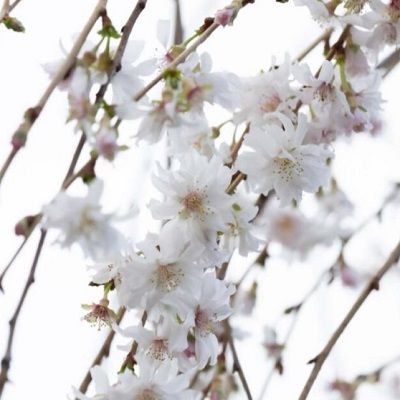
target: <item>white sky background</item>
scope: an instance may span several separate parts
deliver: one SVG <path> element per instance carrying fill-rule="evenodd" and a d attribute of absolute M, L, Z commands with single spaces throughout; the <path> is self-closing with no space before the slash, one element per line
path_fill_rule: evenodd
<path fill-rule="evenodd" d="M 32 287 L 17 326 L 10 376 L 13 382 L 6 387 L 3 400 L 42 399 L 64 399 L 73 384 L 78 386 L 107 332 L 98 332 L 81 321 L 81 304 L 98 300 L 100 291 L 87 287 L 86 263 L 78 250 L 67 251 L 51 244 L 55 237 L 50 234 L 39 264 L 36 283 Z M 96 1 L 82 0 L 57 1 L 51 0 L 23 0 L 13 14 L 25 24 L 26 34 L 19 34 L 0 28 L 0 161 L 4 160 L 9 150 L 9 138 L 20 122 L 24 110 L 36 102 L 48 83 L 48 78 L 40 65 L 60 57 L 59 38 L 68 46 L 72 33 L 80 31 Z M 25 215 L 37 213 L 57 193 L 78 138 L 71 125 L 66 125 L 66 95 L 56 92 L 32 130 L 26 147 L 17 157 L 2 185 L 0 193 L 0 271 L 5 265 L 21 240 L 13 235 L 14 224 Z M 319 34 L 320 29 L 305 9 L 264 0 L 259 0 L 241 12 L 233 27 L 218 30 L 201 48 L 213 56 L 215 70 L 227 70 L 248 76 L 268 66 L 272 55 L 282 59 L 286 51 L 294 57 Z M 379 207 L 391 180 L 400 180 L 398 106 L 399 68 L 383 84 L 385 126 L 383 135 L 375 140 L 363 135 L 336 145 L 335 172 L 340 185 L 357 205 L 356 219 L 360 221 Z M 384 280 L 381 291 L 372 296 L 343 336 L 321 374 L 318 387 L 308 398 L 315 400 L 334 398 L 323 389 L 327 380 L 337 377 L 349 378 L 372 370 L 392 357 L 400 354 L 400 297 L 398 272 L 394 271 Z M 290 265 L 276 257 L 260 275 L 259 299 L 253 320 L 239 319 L 234 325 L 250 332 L 252 337 L 238 345 L 239 354 L 255 398 L 270 367 L 260 344 L 265 323 L 273 323 L 283 308 L 298 301 L 328 265 L 325 253 L 317 252 L 308 264 Z M 296 399 L 310 369 L 305 363 L 317 354 L 359 291 L 344 289 L 335 282 L 328 290 L 319 291 L 303 311 L 285 359 L 285 375 L 274 379 L 264 399 L 285 400 Z M 99 163 L 98 175 L 106 179 L 105 202 L 107 210 L 125 209 L 133 202 L 142 206 L 149 200 L 148 173 L 157 158 L 164 156 L 160 146 L 142 146 L 121 154 L 113 164 Z M 353 247 L 348 259 L 360 270 L 371 271 L 381 263 L 400 236 L 400 214 L 393 206 L 384 217 L 384 226 L 373 225 Z M 38 239 L 37 232 L 30 241 L 5 281 L 6 296 L 0 294 L 0 351 L 2 357 L 6 343 L 8 322 L 24 285 Z M 157 19 L 170 17 L 172 0 L 148 0 L 148 6 L 135 27 L 131 37 L 147 40 L 149 55 L 158 46 L 155 37 Z M 186 36 L 199 26 L 204 18 L 226 4 L 226 0 L 181 0 Z M 109 0 L 109 14 L 116 27 L 122 27 L 135 1 Z M 149 225 L 145 210 L 141 217 L 123 227 L 134 240 L 143 238 Z M 365 386 L 360 393 L 362 400 L 387 400 L 395 398 L 377 388 Z M 232 276 L 239 276 L 252 257 L 235 265 Z M 114 373 L 123 356 L 120 352 L 108 365 Z M 315 67 L 321 62 L 320 53 L 316 51 L 311 58 Z M 127 141 L 134 130 L 125 128 L 123 132 Z M 223 120 L 219 115 L 212 115 L 216 122 Z"/>

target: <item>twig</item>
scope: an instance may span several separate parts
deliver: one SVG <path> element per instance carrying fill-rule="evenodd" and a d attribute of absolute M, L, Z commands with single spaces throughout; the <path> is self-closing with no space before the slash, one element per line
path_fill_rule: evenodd
<path fill-rule="evenodd" d="M 100 15 L 104 12 L 108 0 L 99 0 L 94 10 L 85 25 L 67 57 L 55 75 L 35 106 L 27 110 L 29 117 L 24 116 L 23 129 L 24 135 L 28 136 L 30 130 L 41 113 L 53 91 L 65 77 L 74 65 L 76 58 L 86 39 Z M 6 161 L 1 169 L 0 178 L 0 185 L 3 178 L 16 155 L 23 146 L 13 146 Z"/>
<path fill-rule="evenodd" d="M 9 10 L 10 13 L 22 0 L 16 0 L 10 5 Z"/>
<path fill-rule="evenodd" d="M 128 40 L 134 25 L 138 17 L 145 7 L 147 0 L 138 0 L 138 1 L 123 30 L 123 34 L 115 55 L 112 68 L 109 76 L 112 77 L 117 71 L 126 48 Z M 91 157 L 78 172 L 74 173 L 78 159 L 80 155 L 87 137 L 84 132 L 83 132 L 74 153 L 72 160 L 62 184 L 61 190 L 67 189 L 77 178 L 81 177 L 88 168 L 93 168 L 97 160 L 97 156 Z M 39 222 L 42 216 L 40 213 L 37 220 L 23 242 L 19 247 L 0 277 L 0 290 L 3 291 L 1 285 L 5 275 L 20 252 L 28 240 L 31 234 Z M 102 85 L 96 95 L 95 104 L 99 104 L 103 98 L 110 82 L 110 78 L 106 84 Z M 1 181 L 1 174 L 0 176 L 0 183 Z"/>
<path fill-rule="evenodd" d="M 127 21 L 122 29 L 122 36 L 119 43 L 118 47 L 114 56 L 112 65 L 111 69 L 108 74 L 108 78 L 107 82 L 102 85 L 96 95 L 96 99 L 95 104 L 97 105 L 100 103 L 104 96 L 113 76 L 121 69 L 121 62 L 133 28 L 138 18 L 145 8 L 148 0 L 138 0 L 134 8 Z"/>
<path fill-rule="evenodd" d="M 244 374 L 243 369 L 240 363 L 236 349 L 234 343 L 230 326 L 228 320 L 226 323 L 228 339 L 228 343 L 232 353 L 233 361 L 233 372 L 238 372 L 241 382 L 246 394 L 248 400 L 252 400 L 253 398 L 251 394 L 249 386 Z"/>
<path fill-rule="evenodd" d="M 98 353 L 94 359 L 91 365 L 79 387 L 79 391 L 82 393 L 86 393 L 89 386 L 92 380 L 92 375 L 91 377 L 90 369 L 97 365 L 100 365 L 103 359 L 109 356 L 110 350 L 111 345 L 115 335 L 115 330 L 111 330 L 105 340 L 103 344 Z M 117 325 L 121 322 L 126 310 L 123 306 L 118 311 L 116 321 Z"/>
<path fill-rule="evenodd" d="M 28 278 L 26 282 L 20 299 L 16 309 L 12 317 L 9 322 L 10 330 L 7 345 L 6 352 L 3 358 L 1 363 L 0 382 L 0 399 L 3 392 L 5 386 L 8 381 L 8 374 L 10 367 L 12 358 L 12 354 L 11 354 L 15 331 L 17 322 L 20 315 L 21 310 L 25 301 L 29 289 L 34 282 L 36 269 L 46 236 L 47 232 L 45 230 L 41 230 L 40 238 L 33 262 L 30 271 Z"/>
<path fill-rule="evenodd" d="M 320 42 L 328 40 L 331 35 L 333 32 L 333 28 L 329 28 L 319 36 L 296 57 L 295 60 L 299 62 L 303 60 L 316 46 L 318 46 Z"/>
<path fill-rule="evenodd" d="M 277 358 L 274 363 L 265 380 L 262 388 L 259 395 L 258 399 L 261 400 L 263 399 L 270 383 L 278 366 L 282 367 L 282 352 L 286 349 L 289 342 L 294 332 L 299 319 L 300 312 L 303 307 L 316 291 L 324 281 L 325 277 L 330 273 L 331 269 L 330 268 L 321 274 L 314 284 L 305 295 L 300 302 L 292 306 L 286 308 L 283 312 L 282 317 L 289 314 L 293 314 L 293 316 L 289 327 L 283 340 L 280 344 L 282 350 Z"/>
<path fill-rule="evenodd" d="M 31 223 L 29 230 L 25 235 L 24 239 L 17 249 L 16 251 L 3 271 L 0 276 L 0 291 L 4 292 L 2 283 L 7 273 L 22 250 L 28 241 L 34 231 L 40 222 L 42 218 L 42 213 L 39 213 Z M 78 143 L 69 166 L 61 187 L 61 190 L 65 190 L 78 177 L 72 173 L 76 167 L 79 157 L 81 153 L 87 136 L 83 132 Z"/>
<path fill-rule="evenodd" d="M 135 366 L 135 361 L 134 357 L 136 353 L 138 347 L 138 343 L 134 340 L 132 344 L 131 348 L 129 352 L 125 358 L 121 366 L 120 371 L 123 372 L 127 368 L 133 369 L 134 364 Z M 147 320 L 147 312 L 145 311 L 142 316 L 141 321 L 142 326 L 144 326 Z"/>
<path fill-rule="evenodd" d="M 182 43 L 183 39 L 184 32 L 183 28 L 181 11 L 180 0 L 175 0 L 175 17 L 174 38 L 174 44 L 178 44 Z"/>
<path fill-rule="evenodd" d="M 226 193 L 229 194 L 233 194 L 235 190 L 240 183 L 246 176 L 244 173 L 240 172 L 239 172 L 233 180 L 226 190 Z"/>
<path fill-rule="evenodd" d="M 351 25 L 346 25 L 338 39 L 332 46 L 329 51 L 325 59 L 329 61 L 331 61 L 335 55 L 338 50 L 341 49 L 350 31 Z M 317 79 L 322 69 L 322 64 L 321 66 L 318 70 L 315 75 Z"/>
<path fill-rule="evenodd" d="M 26 234 L 23 241 L 21 243 L 1 274 L 0 277 L 0 291 L 4 293 L 3 282 L 6 275 L 8 271 L 11 267 L 18 256 L 28 241 L 32 233 L 41 219 L 41 214 L 38 214 L 33 222 L 29 230 Z"/>
<path fill-rule="evenodd" d="M 395 67 L 400 61 L 400 49 L 397 49 L 394 51 L 378 64 L 377 68 L 379 69 L 383 69 L 384 71 L 383 76 L 384 78 L 388 76 L 389 74 Z"/>
<path fill-rule="evenodd" d="M 156 84 L 162 80 L 165 74 L 166 70 L 173 69 L 186 60 L 187 56 L 196 50 L 202 43 L 206 41 L 219 26 L 218 24 L 214 22 L 194 41 L 192 45 L 187 48 L 178 56 L 160 73 L 133 97 L 133 101 L 138 101 L 145 96 L 146 93 L 153 88 Z"/>
<path fill-rule="evenodd" d="M 0 23 L 2 22 L 4 18 L 8 15 L 10 8 L 10 1 L 8 0 L 4 0 L 3 3 L 2 8 L 0 10 Z"/>
<path fill-rule="evenodd" d="M 308 363 L 314 363 L 314 366 L 306 383 L 300 395 L 299 400 L 305 400 L 308 396 L 315 381 L 324 363 L 328 357 L 332 349 L 348 325 L 365 301 L 374 290 L 378 290 L 380 281 L 382 278 L 392 266 L 400 257 L 400 242 L 397 245 L 381 268 L 380 268 L 370 280 L 353 305 L 343 320 L 334 332 L 321 352 Z"/>

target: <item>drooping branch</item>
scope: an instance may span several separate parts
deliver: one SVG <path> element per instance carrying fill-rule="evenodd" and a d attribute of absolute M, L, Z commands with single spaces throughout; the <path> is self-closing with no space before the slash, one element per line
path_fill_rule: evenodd
<path fill-rule="evenodd" d="M 40 236 L 37 249 L 35 255 L 33 262 L 31 266 L 29 275 L 24 287 L 23 291 L 15 311 L 12 317 L 9 322 L 10 329 L 7 344 L 6 351 L 1 363 L 0 380 L 0 399 L 2 395 L 5 385 L 9 381 L 8 377 L 8 373 L 11 365 L 12 355 L 12 349 L 16 327 L 21 311 L 26 299 L 29 289 L 35 280 L 35 274 L 39 259 L 42 251 L 46 236 L 47 232 L 44 230 L 42 230 Z"/>
<path fill-rule="evenodd" d="M 376 290 L 379 290 L 379 285 L 382 278 L 389 270 L 395 262 L 397 262 L 400 256 L 400 242 L 399 242 L 386 261 L 370 280 L 340 324 L 334 332 L 321 352 L 315 357 L 309 363 L 314 365 L 309 377 L 300 395 L 299 400 L 306 400 L 317 378 L 322 367 L 336 343 L 347 327 L 371 293 Z"/>
<path fill-rule="evenodd" d="M 233 361 L 233 372 L 238 372 L 239 377 L 245 392 L 248 400 L 252 400 L 253 398 L 246 378 L 238 356 L 232 335 L 231 327 L 230 326 L 228 320 L 226 323 L 227 336 L 228 338 L 228 343 L 232 353 Z"/>
<path fill-rule="evenodd" d="M 82 30 L 68 55 L 52 79 L 48 86 L 35 106 L 28 109 L 25 113 L 23 121 L 17 131 L 18 134 L 22 134 L 24 137 L 23 141 L 25 141 L 31 129 L 38 117 L 39 117 L 52 93 L 61 81 L 62 81 L 72 68 L 81 49 L 88 36 L 99 17 L 105 10 L 107 0 L 99 0 L 94 10 Z M 9 154 L 4 164 L 0 170 L 0 186 L 4 177 L 16 155 L 23 146 L 23 145 L 13 145 Z"/>
<path fill-rule="evenodd" d="M 138 0 L 137 4 L 128 19 L 123 29 L 123 33 L 113 61 L 112 67 L 109 73 L 109 78 L 107 82 L 101 86 L 96 95 L 95 105 L 98 105 L 103 99 L 106 91 L 110 83 L 111 78 L 118 70 L 128 42 L 132 30 L 139 16 L 146 6 L 147 0 Z M 61 186 L 61 190 L 66 190 L 73 182 L 84 174 L 89 168 L 93 169 L 97 159 L 96 155 L 92 156 L 77 172 L 74 172 L 76 167 L 77 162 L 86 141 L 86 136 L 83 132 L 74 153 L 73 158 Z M 0 290 L 3 291 L 2 284 L 4 277 L 26 243 L 42 218 L 42 214 L 38 214 L 24 240 L 18 248 L 8 264 L 0 276 Z"/>
<path fill-rule="evenodd" d="M 90 369 L 95 366 L 100 365 L 103 359 L 109 356 L 111 345 L 116 333 L 115 330 L 111 330 L 107 336 L 104 342 L 99 351 L 95 357 L 92 363 L 90 368 L 87 372 L 79 387 L 80 392 L 86 393 L 89 386 L 92 380 L 92 375 L 91 377 Z M 120 324 L 125 314 L 126 310 L 123 306 L 118 311 L 116 320 L 116 324 Z"/>

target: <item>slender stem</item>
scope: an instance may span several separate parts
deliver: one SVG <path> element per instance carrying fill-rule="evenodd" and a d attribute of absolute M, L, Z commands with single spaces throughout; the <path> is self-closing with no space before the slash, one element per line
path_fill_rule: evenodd
<path fill-rule="evenodd" d="M 101 14 L 105 11 L 107 0 L 99 0 L 94 10 L 86 23 L 67 57 L 58 70 L 35 106 L 30 109 L 32 117 L 28 118 L 24 118 L 24 134 L 27 136 L 30 130 L 41 113 L 53 91 L 64 78 L 72 68 L 79 53 L 90 32 Z M 17 147 L 13 146 L 7 159 L 1 169 L 0 178 L 0 183 L 10 166 L 13 159 L 22 147 Z"/>
<path fill-rule="evenodd" d="M 138 1 L 123 30 L 123 34 L 115 55 L 112 68 L 110 74 L 111 78 L 116 73 L 126 48 L 127 43 L 133 27 L 138 17 L 145 7 L 147 0 L 138 0 Z M 75 151 L 73 157 L 62 184 L 61 190 L 65 190 L 90 167 L 93 168 L 97 160 L 96 156 L 90 158 L 78 172 L 74 173 L 76 165 L 86 140 L 86 136 L 83 131 Z M 28 240 L 30 235 L 40 221 L 42 215 L 38 214 L 38 219 L 25 239 L 19 247 L 0 277 L 0 290 L 3 291 L 2 286 L 1 285 L 5 275 Z M 107 88 L 110 82 L 110 79 L 106 84 L 102 85 L 96 95 L 96 104 L 100 103 L 104 96 Z M 1 181 L 1 174 L 0 176 L 0 183 Z"/>
<path fill-rule="evenodd" d="M 45 240 L 47 232 L 45 230 L 41 230 L 40 238 L 33 262 L 30 271 L 28 278 L 26 282 L 21 296 L 15 311 L 12 317 L 9 322 L 10 329 L 9 334 L 6 351 L 1 363 L 0 382 L 0 399 L 3 392 L 5 386 L 8 381 L 8 373 L 10 368 L 12 357 L 12 349 L 14 338 L 16 326 L 21 311 L 30 287 L 34 283 L 35 279 L 35 274 L 39 259 Z"/>
<path fill-rule="evenodd" d="M 324 281 L 326 276 L 328 275 L 331 269 L 330 268 L 321 274 L 314 284 L 305 295 L 300 302 L 294 305 L 289 307 L 284 310 L 282 316 L 289 314 L 293 314 L 293 316 L 289 327 L 283 340 L 280 344 L 282 349 L 278 357 L 274 363 L 265 380 L 262 388 L 258 398 L 260 400 L 262 400 L 276 371 L 278 366 L 282 366 L 282 352 L 286 350 L 289 342 L 294 332 L 298 322 L 301 310 L 306 303 L 312 296 Z"/>
<path fill-rule="evenodd" d="M 351 25 L 346 25 L 338 39 L 333 45 L 330 49 L 326 57 L 326 60 L 331 61 L 335 55 L 338 50 L 341 49 L 350 31 Z M 315 75 L 318 78 L 322 68 L 322 64 L 321 67 L 320 67 Z"/>
<path fill-rule="evenodd" d="M 87 372 L 84 378 L 79 387 L 80 393 L 86 393 L 89 386 L 92 380 L 92 375 L 91 377 L 90 369 L 97 365 L 100 365 L 103 359 L 109 356 L 111 345 L 115 335 L 115 330 L 111 330 L 107 336 L 102 346 L 93 361 L 90 368 Z M 122 320 L 126 310 L 123 306 L 118 310 L 116 322 L 118 325 Z"/>
<path fill-rule="evenodd" d="M 14 146 L 11 150 L 0 171 L 0 185 L 6 173 L 14 158 L 18 151 Z"/>
<path fill-rule="evenodd" d="M 229 194 L 233 194 L 235 190 L 240 183 L 246 176 L 244 173 L 240 172 L 239 172 L 233 180 L 226 190 L 226 193 Z"/>
<path fill-rule="evenodd" d="M 138 347 L 138 343 L 134 340 L 132 344 L 131 348 L 129 352 L 122 363 L 120 371 L 124 371 L 127 367 L 132 369 L 135 364 L 135 360 L 134 357 L 136 353 Z M 145 311 L 142 316 L 141 321 L 142 326 L 144 326 L 147 320 L 147 312 Z"/>
<path fill-rule="evenodd" d="M 8 15 L 10 8 L 10 1 L 8 0 L 4 0 L 2 6 L 2 8 L 0 10 L 0 23 L 2 22 L 4 18 Z"/>
<path fill-rule="evenodd" d="M 381 279 L 389 270 L 392 266 L 400 257 L 400 242 L 399 242 L 386 261 L 370 280 L 353 305 L 343 320 L 334 332 L 321 352 L 313 359 L 308 363 L 314 363 L 314 366 L 306 383 L 300 395 L 299 400 L 306 400 L 310 391 L 322 367 L 336 343 L 358 311 L 372 292 L 379 289 L 379 284 Z"/>
<path fill-rule="evenodd" d="M 177 44 L 182 43 L 183 39 L 184 31 L 182 21 L 181 9 L 180 0 L 175 0 L 175 17 L 174 38 L 174 44 Z"/>
<path fill-rule="evenodd" d="M 69 166 L 61 188 L 62 190 L 64 186 L 64 185 L 73 174 L 80 155 L 83 149 L 86 139 L 86 135 L 84 131 L 82 133 L 79 141 L 74 152 L 71 162 Z"/>
<path fill-rule="evenodd" d="M 96 99 L 95 104 L 97 105 L 100 103 L 104 96 L 113 76 L 121 69 L 121 62 L 124 54 L 133 28 L 138 18 L 145 8 L 147 4 L 147 0 L 138 0 L 134 8 L 129 17 L 122 30 L 122 36 L 119 43 L 118 47 L 114 56 L 112 66 L 109 73 L 107 82 L 102 85 L 96 95 Z"/>
<path fill-rule="evenodd" d="M 10 5 L 9 10 L 10 13 L 22 0 L 16 0 Z"/>
<path fill-rule="evenodd" d="M 231 160 L 227 165 L 230 169 L 236 160 L 240 149 L 243 144 L 245 137 L 249 132 L 250 130 L 250 123 L 247 123 L 245 128 L 241 136 L 237 142 L 232 146 L 231 153 Z"/>
<path fill-rule="evenodd" d="M 301 61 L 313 50 L 322 42 L 326 40 L 330 37 L 333 32 L 333 28 L 329 28 L 319 36 L 296 57 L 295 60 L 299 62 Z"/>
<path fill-rule="evenodd" d="M 238 355 L 235 347 L 231 329 L 229 325 L 229 322 L 226 322 L 228 339 L 228 343 L 231 350 L 234 364 L 233 365 L 233 372 L 237 371 L 239 375 L 240 380 L 244 389 L 248 400 L 252 400 L 253 398 L 251 394 L 249 386 L 245 376 L 244 373 L 243 369 L 240 363 Z"/>
<path fill-rule="evenodd" d="M 163 79 L 166 70 L 173 69 L 186 60 L 187 56 L 196 50 L 202 43 L 206 41 L 219 26 L 217 23 L 212 23 L 198 38 L 192 45 L 187 48 L 178 56 L 160 73 L 133 97 L 133 101 L 138 101 L 145 96 L 148 91 L 152 89 L 155 85 Z"/>
<path fill-rule="evenodd" d="M 384 71 L 383 76 L 384 78 L 388 76 L 389 74 L 395 67 L 400 61 L 400 49 L 397 49 L 394 51 L 383 60 L 380 62 L 377 68 L 379 69 L 383 69 Z"/>
<path fill-rule="evenodd" d="M 23 241 L 21 243 L 1 274 L 0 277 L 0 291 L 4 293 L 3 282 L 4 279 L 8 271 L 9 270 L 20 253 L 25 246 L 32 234 L 36 227 L 40 221 L 42 216 L 41 214 L 38 214 L 33 221 L 31 226 L 29 230 L 26 234 Z"/>

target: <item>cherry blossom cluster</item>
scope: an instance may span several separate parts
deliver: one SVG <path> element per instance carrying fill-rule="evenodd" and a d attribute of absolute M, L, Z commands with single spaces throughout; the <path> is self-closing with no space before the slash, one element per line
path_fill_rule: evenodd
<path fill-rule="evenodd" d="M 344 240 L 350 234 L 343 221 L 351 211 L 351 205 L 332 177 L 331 168 L 334 158 L 334 141 L 338 138 L 363 132 L 373 134 L 379 130 L 382 98 L 379 91 L 380 73 L 376 68 L 380 53 L 385 47 L 399 43 L 400 2 L 393 0 L 388 4 L 377 1 L 331 1 L 297 0 L 297 4 L 309 7 L 313 17 L 343 31 L 335 43 L 331 43 L 329 52 L 315 74 L 308 65 L 285 56 L 281 64 L 275 60 L 256 76 L 240 77 L 230 72 L 213 70 L 211 57 L 206 53 L 192 52 L 182 63 L 172 68 L 168 67 L 205 29 L 179 45 L 168 46 L 169 24 L 162 20 L 158 26 L 159 42 L 165 49 L 162 56 L 139 60 L 145 43 L 130 41 L 118 72 L 110 81 L 112 94 L 105 100 L 95 101 L 95 90 L 110 79 L 108 74 L 119 36 L 111 24 L 101 30 L 97 43 L 87 43 L 75 67 L 64 80 L 60 88 L 67 92 L 70 121 L 85 134 L 94 158 L 102 157 L 110 162 L 127 147 L 119 143 L 120 126 L 126 120 L 139 120 L 134 142 L 166 143 L 169 160 L 168 165 L 159 164 L 153 175 L 154 189 L 160 193 L 147 204 L 153 218 L 161 223 L 159 232 L 148 232 L 143 242 L 132 243 L 117 230 L 116 223 L 123 217 L 103 212 L 101 205 L 102 180 L 93 172 L 81 176 L 88 183 L 86 197 L 75 197 L 64 191 L 43 208 L 43 227 L 59 229 L 58 241 L 63 246 L 79 245 L 90 260 L 91 283 L 104 288 L 104 296 L 100 301 L 84 307 L 90 312 L 83 318 L 95 326 L 109 325 L 122 337 L 131 339 L 126 351 L 132 349 L 122 367 L 116 383 L 111 384 L 100 367 L 93 368 L 92 373 L 96 386 L 95 398 L 75 391 L 78 399 L 191 399 L 199 395 L 190 384 L 196 372 L 220 364 L 218 356 L 225 347 L 231 331 L 225 320 L 233 313 L 232 303 L 235 287 L 223 279 L 229 261 L 236 252 L 244 257 L 275 241 L 296 256 L 303 257 L 317 245 L 329 245 L 336 239 Z M 142 318 L 143 324 L 122 329 L 118 326 L 116 312 L 110 309 L 109 295 L 115 292 L 120 306 Z M 232 24 L 242 4 L 235 0 L 230 6 L 218 11 L 213 22 L 225 26 Z M 206 110 L 210 105 L 221 108 L 230 115 L 229 120 L 216 127 L 211 125 Z M 283 347 L 277 340 L 275 332 L 267 328 L 266 346 L 271 357 L 280 358 Z M 147 81 L 158 69 L 163 71 L 162 85 L 139 96 Z M 343 281 L 351 285 L 356 279 L 339 256 L 337 266 Z M 312 194 L 317 212 L 309 213 L 299 206 L 305 194 Z M 226 385 L 223 394 L 215 393 L 214 399 L 228 398 L 232 386 Z M 45 65 L 51 75 L 56 64 Z M 255 286 L 248 295 L 255 299 Z"/>

